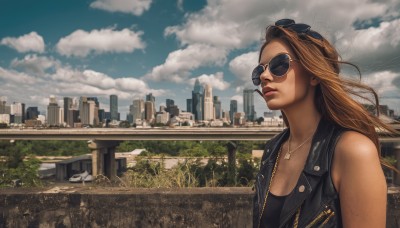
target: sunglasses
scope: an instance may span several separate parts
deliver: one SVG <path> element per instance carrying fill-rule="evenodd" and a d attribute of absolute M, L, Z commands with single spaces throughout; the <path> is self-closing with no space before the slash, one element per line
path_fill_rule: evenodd
<path fill-rule="evenodd" d="M 267 69 L 268 69 L 270 74 L 276 77 L 281 77 L 285 75 L 286 75 L 289 70 L 290 66 L 290 62 L 293 61 L 289 54 L 287 53 L 280 53 L 271 59 L 267 64 L 263 65 L 261 64 L 254 68 L 253 72 L 252 73 L 252 78 L 253 84 L 258 87 L 261 83 L 261 74 Z"/>
<path fill-rule="evenodd" d="M 316 39 L 323 40 L 323 37 L 319 33 L 312 30 L 311 31 L 311 26 L 307 25 L 308 24 L 298 23 L 296 24 L 294 20 L 292 19 L 282 19 L 275 22 L 275 26 L 287 28 L 294 31 L 298 34 L 305 34 L 310 36 Z M 269 26 L 267 29 L 273 28 L 274 26 Z"/>

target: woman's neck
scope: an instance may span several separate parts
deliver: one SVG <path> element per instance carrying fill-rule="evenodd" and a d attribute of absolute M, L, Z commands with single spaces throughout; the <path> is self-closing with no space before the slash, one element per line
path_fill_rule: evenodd
<path fill-rule="evenodd" d="M 307 138 L 314 133 L 318 125 L 321 118 L 320 113 L 316 109 L 314 105 L 311 105 L 307 107 L 299 107 L 295 109 L 283 110 L 287 119 L 289 124 L 291 137 L 294 142 L 302 141 Z"/>

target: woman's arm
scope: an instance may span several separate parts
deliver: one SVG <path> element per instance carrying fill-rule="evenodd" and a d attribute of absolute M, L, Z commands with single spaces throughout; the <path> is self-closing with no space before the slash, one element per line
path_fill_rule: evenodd
<path fill-rule="evenodd" d="M 341 207 L 343 223 L 344 227 L 360 227 L 385 228 L 386 222 L 387 185 L 380 162 L 377 150 L 374 144 L 369 138 L 362 134 L 354 131 L 350 131 L 344 133 L 338 142 L 335 151 L 332 168 L 332 178 L 335 186 L 340 196 Z"/>

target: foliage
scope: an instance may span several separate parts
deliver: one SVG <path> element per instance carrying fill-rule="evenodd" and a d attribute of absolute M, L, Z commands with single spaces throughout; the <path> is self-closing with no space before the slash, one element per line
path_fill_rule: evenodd
<path fill-rule="evenodd" d="M 207 164 L 203 164 L 201 158 L 189 158 L 168 170 L 163 167 L 163 159 L 160 161 L 152 161 L 150 156 L 146 158 L 140 157 L 135 166 L 127 171 L 120 180 L 122 186 L 131 187 L 142 187 L 146 188 L 161 187 L 169 188 L 190 187 L 221 187 L 228 186 L 228 165 L 225 159 L 219 158 L 212 158 L 208 159 Z M 248 160 L 239 160 L 238 174 L 236 178 L 239 180 L 237 186 L 251 186 L 254 181 L 255 174 L 258 170 L 257 162 L 250 159 Z"/>
<path fill-rule="evenodd" d="M 196 179 L 190 170 L 189 163 L 187 162 L 179 164 L 172 169 L 168 170 L 164 169 L 163 162 L 151 162 L 148 160 L 139 160 L 137 164 L 133 169 L 129 169 L 124 175 L 121 179 L 123 186 L 130 187 L 158 188 L 162 187 L 169 188 L 190 187 L 194 187 L 198 186 Z"/>
<path fill-rule="evenodd" d="M 85 154 L 90 152 L 90 151 L 85 141 L 68 141 L 48 140 L 38 141 L 16 141 L 15 144 L 11 144 L 7 141 L 0 141 L 0 156 L 5 156 L 12 151 L 13 153 L 20 154 L 32 154 L 40 156 L 73 156 Z M 17 150 L 15 149 L 20 148 Z"/>
<path fill-rule="evenodd" d="M 32 148 L 30 144 L 24 141 L 19 141 L 12 143 L 5 141 L 1 141 L 0 146 L 0 153 L 4 158 L 0 161 L 0 186 L 8 186 L 12 185 L 12 180 L 20 180 L 24 186 L 28 187 L 41 185 L 41 182 L 38 176 L 37 172 L 40 165 L 40 161 L 29 154 Z"/>
<path fill-rule="evenodd" d="M 146 149 L 147 152 L 154 155 L 161 154 L 165 154 L 171 156 L 178 156 L 201 157 L 221 157 L 227 155 L 227 141 L 123 141 L 116 149 L 117 152 L 126 152 L 131 151 L 135 149 Z M 236 141 L 237 148 L 237 152 L 238 158 L 247 158 L 251 157 L 252 150 L 257 149 L 263 149 L 265 142 L 259 141 Z"/>

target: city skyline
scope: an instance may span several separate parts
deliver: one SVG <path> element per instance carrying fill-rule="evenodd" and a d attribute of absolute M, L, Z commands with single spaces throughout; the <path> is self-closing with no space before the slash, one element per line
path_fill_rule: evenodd
<path fill-rule="evenodd" d="M 243 89 L 253 89 L 249 74 L 257 63 L 258 52 L 265 27 L 281 17 L 288 17 L 309 24 L 337 47 L 344 60 L 348 60 L 360 66 L 364 82 L 376 89 L 381 99 L 379 103 L 389 105 L 398 116 L 400 109 L 400 66 L 397 62 L 400 49 L 400 32 L 397 28 L 400 24 L 400 5 L 393 1 L 380 2 L 359 0 L 348 2 L 332 3 L 328 1 L 311 2 L 304 4 L 299 0 L 288 2 L 252 0 L 238 10 L 239 1 L 171 1 L 143 0 L 117 1 L 101 0 L 79 1 L 47 1 L 33 2 L 26 0 L 6 0 L 0 3 L 0 19 L 3 23 L 0 32 L 0 96 L 6 96 L 8 103 L 19 102 L 38 107 L 41 112 L 46 110 L 49 95 L 57 96 L 59 104 L 64 97 L 97 97 L 101 107 L 108 111 L 110 95 L 118 95 L 118 111 L 124 119 L 133 100 L 145 97 L 149 92 L 157 98 L 155 106 L 166 105 L 165 99 L 172 99 L 184 111 L 197 78 L 202 84 L 209 83 L 221 102 L 221 110 L 228 111 L 231 99 L 237 100 L 238 111 L 243 111 Z M 258 116 L 268 110 L 262 98 L 256 95 L 254 99 L 254 109 Z M 354 71 L 344 67 L 344 74 L 357 75 Z"/>

